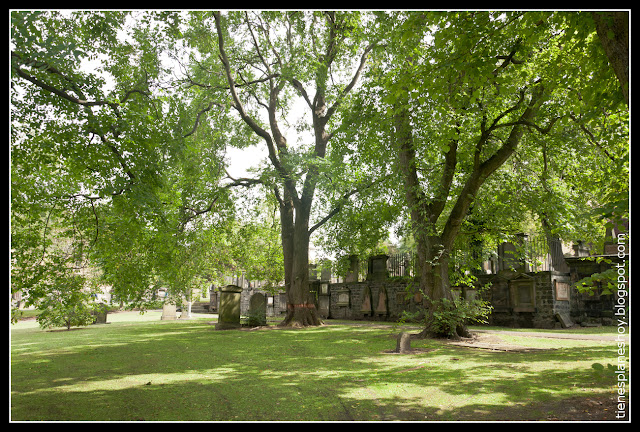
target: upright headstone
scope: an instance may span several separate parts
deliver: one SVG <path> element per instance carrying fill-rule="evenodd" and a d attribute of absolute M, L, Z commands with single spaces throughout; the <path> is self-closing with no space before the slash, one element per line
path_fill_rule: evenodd
<path fill-rule="evenodd" d="M 236 329 L 240 327 L 240 309 L 242 288 L 236 285 L 228 285 L 220 289 L 220 301 L 218 321 L 215 327 L 216 330 Z"/>
<path fill-rule="evenodd" d="M 325 281 L 330 281 L 332 276 L 332 269 L 329 267 L 324 267 L 321 269 L 321 273 L 320 280 Z"/>
<path fill-rule="evenodd" d="M 256 293 L 251 296 L 249 303 L 249 325 L 260 326 L 266 325 L 266 309 L 267 305 L 265 296 L 261 293 Z"/>
<path fill-rule="evenodd" d="M 525 260 L 520 256 L 524 245 L 524 241 L 526 241 L 526 235 L 522 234 L 517 234 L 515 242 L 504 242 L 498 246 L 499 270 L 512 270 L 522 272 L 527 270 Z"/>
<path fill-rule="evenodd" d="M 319 315 L 323 318 L 328 318 L 330 309 L 330 299 L 329 282 L 321 282 L 319 286 L 318 295 L 318 301 L 317 310 Z"/>
<path fill-rule="evenodd" d="M 177 319 L 176 310 L 176 306 L 177 305 L 166 302 L 163 305 L 163 309 L 162 313 L 161 320 L 175 320 Z"/>
<path fill-rule="evenodd" d="M 384 280 L 388 278 L 387 262 L 389 256 L 385 254 L 378 255 L 369 257 L 367 279 L 369 281 L 377 281 Z"/>
<path fill-rule="evenodd" d="M 371 316 L 373 315 L 371 293 L 369 286 L 364 287 L 363 295 L 361 308 L 360 310 L 364 316 Z"/>
<path fill-rule="evenodd" d="M 93 324 L 106 324 L 107 320 L 108 308 L 106 304 L 100 304 L 95 306 L 95 309 L 90 313 L 94 316 L 94 320 Z"/>
<path fill-rule="evenodd" d="M 383 317 L 388 315 L 388 311 L 387 292 L 385 287 L 381 285 L 378 295 L 378 300 L 375 309 L 375 314 Z"/>

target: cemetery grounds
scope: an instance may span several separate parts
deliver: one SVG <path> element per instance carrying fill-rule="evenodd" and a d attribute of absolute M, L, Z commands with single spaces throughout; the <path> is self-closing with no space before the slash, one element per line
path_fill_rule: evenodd
<path fill-rule="evenodd" d="M 473 328 L 476 338 L 456 342 L 444 340 L 411 340 L 411 354 L 393 353 L 399 331 L 418 331 L 418 327 L 402 327 L 388 323 L 370 323 L 327 320 L 324 326 L 299 329 L 279 328 L 273 320 L 268 327 L 215 331 L 212 315 L 195 315 L 192 320 L 160 321 L 158 310 L 142 314 L 135 312 L 109 314 L 108 323 L 68 330 L 40 330 L 34 321 L 23 321 L 11 327 L 10 421 L 431 421 L 616 421 L 619 398 L 617 381 L 612 369 L 618 360 L 615 327 L 586 328 L 546 331 Z M 629 412 L 630 385 L 626 387 L 624 412 Z"/>

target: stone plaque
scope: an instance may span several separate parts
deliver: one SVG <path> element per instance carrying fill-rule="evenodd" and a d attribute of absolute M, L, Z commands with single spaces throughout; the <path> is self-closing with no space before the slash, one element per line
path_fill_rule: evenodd
<path fill-rule="evenodd" d="M 320 286 L 320 290 L 319 294 L 322 295 L 329 295 L 329 284 L 327 283 L 321 283 Z"/>
<path fill-rule="evenodd" d="M 570 298 L 570 284 L 566 282 L 563 282 L 555 281 L 555 299 L 559 301 L 568 301 Z"/>
<path fill-rule="evenodd" d="M 347 308 L 350 304 L 350 297 L 349 292 L 348 290 L 344 290 L 342 291 L 338 291 L 337 294 L 337 305 L 340 306 L 347 306 Z"/>

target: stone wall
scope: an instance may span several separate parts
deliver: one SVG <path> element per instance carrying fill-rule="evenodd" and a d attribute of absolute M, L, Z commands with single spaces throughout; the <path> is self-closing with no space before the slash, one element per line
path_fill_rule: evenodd
<path fill-rule="evenodd" d="M 340 319 L 394 321 L 401 317 L 402 311 L 418 311 L 423 298 L 419 295 L 411 294 L 410 286 L 413 282 L 408 279 L 397 280 L 390 279 L 386 280 L 372 280 L 360 282 L 350 282 L 331 284 L 330 289 L 330 303 L 329 318 Z"/>
<path fill-rule="evenodd" d="M 571 315 L 573 320 L 578 323 L 585 324 L 593 324 L 614 325 L 613 315 L 614 305 L 617 301 L 615 294 L 603 295 L 601 289 L 596 289 L 592 295 L 585 293 L 580 293 L 574 288 L 572 292 L 571 301 Z M 582 256 L 570 257 L 566 259 L 570 270 L 571 279 L 571 283 L 574 283 L 585 277 L 591 276 L 596 273 L 602 273 L 616 264 L 623 261 L 616 255 L 601 256 L 606 259 L 599 262 L 595 259 L 585 259 Z M 611 260 L 612 264 L 606 262 Z"/>
<path fill-rule="evenodd" d="M 494 275 L 478 275 L 478 288 L 491 282 L 491 287 L 484 295 L 486 299 L 490 301 L 494 309 L 489 319 L 489 324 L 509 327 L 554 328 L 565 324 L 571 324 L 568 320 L 571 306 L 569 285 L 571 277 L 567 273 L 552 271 L 521 273 L 508 270 L 503 270 Z"/>
<path fill-rule="evenodd" d="M 615 295 L 602 295 L 599 291 L 593 296 L 579 293 L 572 285 L 581 278 L 606 270 L 613 264 L 584 260 L 580 257 L 570 258 L 565 259 L 570 272 L 553 271 L 523 272 L 525 268 L 501 270 L 494 274 L 479 274 L 475 289 L 452 287 L 455 296 L 464 290 L 468 299 L 477 292 L 492 303 L 494 309 L 489 319 L 490 324 L 510 327 L 555 328 L 588 323 L 611 324 Z M 403 312 L 421 312 L 423 300 L 421 293 L 411 288 L 419 283 L 410 277 L 398 277 L 390 278 L 385 265 L 387 258 L 386 254 L 370 258 L 366 280 L 357 282 L 357 262 L 353 266 L 354 277 L 346 278 L 347 282 L 331 283 L 329 278 L 311 281 L 310 291 L 314 294 L 319 315 L 323 318 L 336 319 L 394 321 L 401 317 Z M 241 294 L 241 315 L 247 315 L 251 297 L 256 293 L 264 293 L 267 304 L 267 316 L 282 316 L 286 311 L 286 297 L 283 291 L 274 295 L 258 289 L 244 288 Z M 219 304 L 219 294 L 212 290 L 210 311 L 216 312 Z M 480 289 L 491 282 L 489 290 Z"/>

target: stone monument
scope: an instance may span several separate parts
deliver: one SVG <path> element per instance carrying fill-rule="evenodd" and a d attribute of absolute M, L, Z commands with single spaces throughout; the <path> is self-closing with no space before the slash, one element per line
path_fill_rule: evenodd
<path fill-rule="evenodd" d="M 177 318 L 177 309 L 175 304 L 170 304 L 172 303 L 165 302 L 163 305 L 161 320 L 176 320 Z"/>
<path fill-rule="evenodd" d="M 368 271 L 366 279 L 368 281 L 382 281 L 388 278 L 389 274 L 387 267 L 387 261 L 389 256 L 385 254 L 378 255 L 369 257 L 368 266 Z"/>
<path fill-rule="evenodd" d="M 241 296 L 242 288 L 235 285 L 228 285 L 220 289 L 220 304 L 218 314 L 218 322 L 215 327 L 216 330 L 223 330 L 240 328 L 240 314 Z"/>
<path fill-rule="evenodd" d="M 249 324 L 255 326 L 262 326 L 266 325 L 266 310 L 267 304 L 266 299 L 264 294 L 260 293 L 256 293 L 251 296 L 249 303 Z"/>

